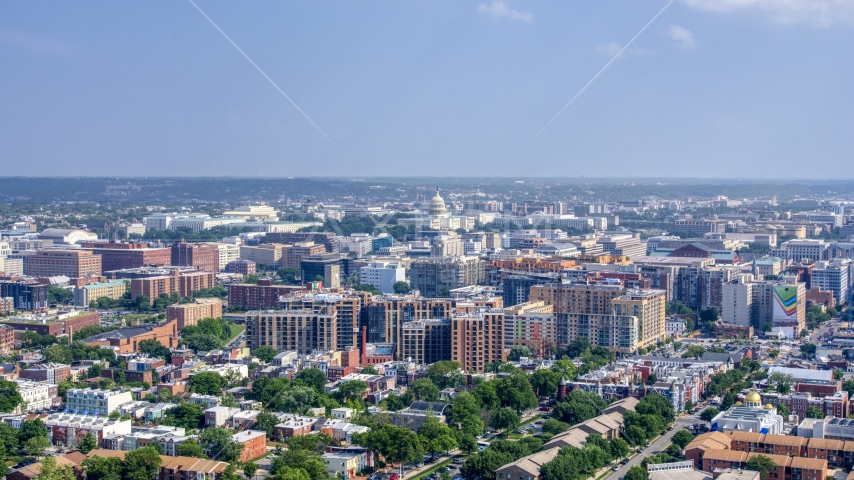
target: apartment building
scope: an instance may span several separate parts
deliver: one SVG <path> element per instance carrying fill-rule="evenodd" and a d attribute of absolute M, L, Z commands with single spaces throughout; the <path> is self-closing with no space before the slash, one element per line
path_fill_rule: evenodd
<path fill-rule="evenodd" d="M 118 280 L 109 282 L 101 282 L 80 286 L 74 288 L 74 304 L 80 306 L 89 306 L 90 302 L 95 301 L 100 298 L 105 297 L 109 299 L 119 299 L 129 290 L 130 282 L 123 280 Z"/>
<path fill-rule="evenodd" d="M 132 420 L 110 420 L 105 414 L 101 416 L 87 415 L 79 415 L 67 413 L 56 413 L 43 420 L 48 433 L 48 438 L 53 446 L 76 447 L 87 434 L 92 433 L 99 445 L 106 436 L 118 434 L 131 434 Z"/>
<path fill-rule="evenodd" d="M 258 311 L 250 312 L 246 318 L 246 339 L 248 347 L 253 350 L 261 346 L 270 346 L 279 351 L 296 351 L 302 354 L 307 354 L 315 350 L 336 350 L 338 342 L 338 331 L 337 316 L 332 305 L 313 310 L 265 311 Z"/>
<path fill-rule="evenodd" d="M 242 445 L 241 455 L 237 461 L 244 463 L 266 455 L 266 431 L 246 430 L 233 435 L 232 440 Z"/>
<path fill-rule="evenodd" d="M 70 389 L 66 391 L 66 406 L 69 411 L 83 413 L 83 415 L 99 415 L 106 416 L 115 411 L 122 405 L 133 402 L 133 399 L 130 392 L 119 390 Z"/>
<path fill-rule="evenodd" d="M 222 317 L 222 302 L 216 298 L 200 298 L 191 303 L 183 304 L 171 305 L 166 308 L 166 317 L 168 321 L 176 320 L 179 331 L 186 326 L 196 325 L 198 321 L 204 318 L 218 318 Z"/>
<path fill-rule="evenodd" d="M 504 326 L 504 348 L 509 349 L 517 345 L 523 345 L 529 347 L 534 355 L 541 356 L 551 347 L 556 345 L 557 333 L 553 306 L 540 301 L 521 303 L 504 308 L 505 315 Z"/>
<path fill-rule="evenodd" d="M 255 262 L 247 260 L 238 260 L 225 264 L 225 272 L 230 273 L 235 273 L 240 274 L 245 276 L 255 274 L 257 270 L 257 266 Z"/>
<path fill-rule="evenodd" d="M 175 266 L 190 266 L 197 267 L 206 272 L 216 273 L 220 270 L 219 265 L 219 250 L 216 245 L 208 244 L 194 244 L 181 242 L 173 245 L 171 251 L 171 263 Z"/>
<path fill-rule="evenodd" d="M 365 292 L 348 292 L 341 294 L 321 294 L 313 295 L 309 294 L 296 297 L 285 297 L 281 299 L 280 306 L 286 310 L 301 310 L 324 311 L 335 315 L 337 328 L 335 349 L 343 351 L 351 347 L 357 346 L 357 338 L 362 306 L 370 303 L 370 295 Z"/>
<path fill-rule="evenodd" d="M 587 327 L 589 319 L 577 314 L 588 315 L 612 315 L 611 301 L 622 294 L 623 288 L 618 284 L 590 284 L 582 283 L 564 284 L 548 283 L 531 287 L 529 301 L 540 302 L 553 306 L 556 319 L 556 343 L 560 346 L 566 346 L 579 336 L 585 336 L 593 341 Z"/>
<path fill-rule="evenodd" d="M 57 384 L 68 379 L 71 374 L 71 367 L 68 365 L 48 362 L 32 366 L 19 372 L 19 378 L 30 380 L 36 382 L 45 382 L 53 384 Z"/>
<path fill-rule="evenodd" d="M 102 257 L 87 250 L 40 250 L 27 258 L 27 275 L 34 277 L 42 277 L 65 276 L 71 278 L 75 278 L 91 276 L 100 276 L 102 272 Z"/>
<path fill-rule="evenodd" d="M 69 311 L 59 312 L 37 316 L 29 315 L 24 315 L 12 317 L 7 321 L 3 323 L 18 330 L 25 330 L 37 332 L 41 335 L 52 335 L 56 336 L 65 335 L 89 326 L 95 326 L 100 324 L 100 318 L 98 314 L 94 312 L 79 312 L 73 310 Z"/>
<path fill-rule="evenodd" d="M 16 379 L 17 389 L 25 403 L 23 410 L 19 405 L 17 413 L 27 412 L 29 413 L 46 411 L 61 403 L 61 399 L 58 396 L 58 386 L 55 384 L 38 382 L 25 379 Z"/>
<path fill-rule="evenodd" d="M 409 273 L 412 290 L 418 290 L 424 297 L 436 297 L 447 296 L 450 290 L 483 283 L 485 279 L 485 262 L 477 257 L 456 256 L 451 258 L 416 260 L 411 263 Z"/>
<path fill-rule="evenodd" d="M 284 248 L 280 262 L 278 265 L 285 268 L 302 268 L 302 262 L 313 256 L 323 254 L 327 252 L 327 248 L 322 244 L 317 244 L 311 240 L 306 242 L 298 242 L 292 245 L 288 245 Z"/>
<path fill-rule="evenodd" d="M 194 291 L 212 288 L 215 284 L 215 273 L 210 271 L 196 270 L 184 270 L 174 269 L 164 275 L 139 278 L 132 278 L 131 283 L 131 299 L 135 300 L 141 294 L 147 295 L 151 303 L 162 294 L 169 295 L 176 292 L 182 297 L 190 297 Z"/>
<path fill-rule="evenodd" d="M 429 319 L 403 323 L 403 340 L 401 353 L 403 358 L 411 359 L 417 364 L 425 365 L 434 363 L 438 361 L 451 359 L 451 321 L 444 319 Z"/>
<path fill-rule="evenodd" d="M 394 343 L 398 345 L 403 345 L 403 324 L 417 320 L 436 319 L 450 319 L 456 302 L 448 298 L 425 298 L 421 297 L 389 295 L 375 298 L 361 310 L 361 316 L 360 325 L 367 328 L 367 343 Z"/>
<path fill-rule="evenodd" d="M 0 282 L 0 297 L 5 298 L 12 298 L 15 310 L 37 310 L 47 308 L 49 304 L 48 295 L 48 286 L 33 280 L 22 280 L 20 281 L 8 281 Z"/>
<path fill-rule="evenodd" d="M 503 347 L 504 329 L 504 310 L 499 308 L 478 308 L 473 311 L 467 312 L 455 312 L 451 320 L 451 359 L 460 363 L 465 371 L 483 372 L 489 363 L 506 360 L 506 352 Z"/>
<path fill-rule="evenodd" d="M 245 310 L 260 310 L 276 308 L 278 305 L 280 297 L 288 294 L 293 291 L 302 288 L 279 285 L 273 285 L 271 280 L 267 279 L 260 279 L 257 284 L 233 284 L 229 285 L 229 306 L 241 307 Z"/>

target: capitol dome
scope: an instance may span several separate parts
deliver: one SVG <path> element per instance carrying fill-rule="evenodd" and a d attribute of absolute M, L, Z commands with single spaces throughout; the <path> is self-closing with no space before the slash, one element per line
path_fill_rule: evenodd
<path fill-rule="evenodd" d="M 429 212 L 430 216 L 438 217 L 442 217 L 447 216 L 447 211 L 445 203 L 442 197 L 440 195 L 437 187 L 436 194 L 432 199 L 430 203 Z"/>

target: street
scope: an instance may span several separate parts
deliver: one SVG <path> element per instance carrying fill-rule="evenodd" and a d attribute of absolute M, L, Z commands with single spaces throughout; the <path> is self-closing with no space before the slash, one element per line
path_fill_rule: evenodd
<path fill-rule="evenodd" d="M 677 418 L 673 429 L 666 432 L 666 435 L 659 436 L 650 442 L 650 447 L 645 447 L 643 453 L 639 453 L 631 457 L 629 462 L 625 465 L 620 465 L 619 471 L 611 471 L 608 475 L 604 477 L 604 480 L 616 480 L 623 477 L 628 470 L 634 466 L 640 466 L 643 459 L 654 454 L 654 452 L 665 450 L 671 443 L 671 439 L 673 435 L 684 427 L 697 423 L 701 423 L 699 416 L 702 410 L 693 415 L 686 415 Z"/>

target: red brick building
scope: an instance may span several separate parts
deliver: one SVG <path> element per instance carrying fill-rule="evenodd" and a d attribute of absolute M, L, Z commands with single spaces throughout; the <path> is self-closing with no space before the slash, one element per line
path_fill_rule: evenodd
<path fill-rule="evenodd" d="M 232 307 L 241 307 L 245 310 L 260 310 L 273 308 L 278 305 L 279 296 L 285 295 L 302 287 L 285 286 L 281 285 L 273 285 L 271 280 L 267 279 L 262 279 L 256 284 L 235 284 L 229 285 L 229 291 L 228 304 Z"/>
<path fill-rule="evenodd" d="M 0 325 L 0 354 L 4 355 L 8 355 L 14 348 L 15 340 L 15 332 L 14 328 L 8 325 Z"/>
<path fill-rule="evenodd" d="M 179 330 L 188 325 L 196 325 L 198 321 L 204 318 L 217 318 L 222 317 L 222 302 L 216 298 L 204 298 L 197 299 L 192 303 L 171 305 L 166 308 L 166 318 L 169 320 L 177 320 Z"/>
<path fill-rule="evenodd" d="M 131 299 L 134 300 L 141 294 L 148 296 L 151 303 L 160 295 L 163 294 L 170 295 L 174 292 L 178 292 L 181 297 L 188 297 L 194 292 L 203 289 L 211 289 L 215 284 L 215 274 L 212 272 L 199 270 L 187 271 L 174 270 L 171 275 L 167 275 L 139 278 L 135 278 L 131 280 Z"/>
<path fill-rule="evenodd" d="M 84 339 L 84 344 L 92 346 L 105 346 L 117 348 L 117 353 L 129 353 L 138 351 L 138 343 L 143 340 L 150 339 L 155 339 L 167 348 L 175 348 L 178 344 L 178 335 L 177 322 L 173 320 L 160 324 L 149 324 L 132 327 L 125 327 L 115 330 L 97 335 Z"/>
<path fill-rule="evenodd" d="M 70 312 L 60 312 L 57 316 L 52 318 L 48 317 L 43 324 L 38 321 L 10 321 L 2 323 L 18 330 L 25 330 L 37 332 L 41 335 L 52 335 L 57 336 L 67 334 L 72 331 L 77 331 L 87 326 L 100 325 L 100 318 L 98 313 L 92 312 L 82 312 L 76 315 L 69 315 Z"/>
<path fill-rule="evenodd" d="M 243 445 L 239 462 L 244 463 L 262 456 L 266 454 L 266 431 L 247 430 L 238 433 L 232 436 L 233 440 Z"/>
<path fill-rule="evenodd" d="M 40 250 L 27 258 L 27 275 L 37 277 L 65 276 L 71 278 L 90 276 L 100 276 L 102 272 L 102 260 L 100 255 L 96 255 L 88 250 Z"/>
<path fill-rule="evenodd" d="M 227 264 L 225 270 L 228 273 L 235 273 L 245 275 L 256 274 L 256 263 L 252 261 L 248 260 L 236 260 L 238 261 L 233 261 Z"/>
<path fill-rule="evenodd" d="M 43 363 L 21 371 L 18 374 L 19 378 L 29 379 L 35 381 L 57 384 L 68 379 L 71 373 L 71 369 L 69 365 L 49 363 Z"/>
<path fill-rule="evenodd" d="M 208 244 L 193 244 L 181 242 L 173 245 L 171 251 L 171 261 L 173 266 L 191 266 L 198 267 L 205 271 L 215 273 L 219 272 L 219 250 L 217 246 Z"/>
<path fill-rule="evenodd" d="M 83 248 L 89 250 L 102 258 L 102 271 L 109 271 L 148 266 L 171 266 L 172 252 L 169 247 L 157 248 L 150 248 L 146 244 L 93 242 L 82 243 Z"/>

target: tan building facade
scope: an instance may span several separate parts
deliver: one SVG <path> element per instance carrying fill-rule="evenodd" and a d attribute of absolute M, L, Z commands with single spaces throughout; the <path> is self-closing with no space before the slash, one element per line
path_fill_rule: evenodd
<path fill-rule="evenodd" d="M 504 310 L 483 308 L 473 312 L 455 313 L 451 320 L 451 359 L 461 363 L 465 371 L 483 372 L 489 362 L 506 361 L 506 352 L 503 347 L 504 327 Z"/>
<path fill-rule="evenodd" d="M 167 321 L 176 320 L 179 331 L 185 326 L 197 325 L 198 321 L 204 318 L 218 318 L 222 317 L 222 302 L 216 298 L 200 298 L 191 303 L 183 304 L 171 305 L 166 308 Z"/>
<path fill-rule="evenodd" d="M 337 318 L 333 308 L 323 307 L 316 310 L 263 311 L 250 312 L 246 319 L 246 339 L 248 347 L 253 350 L 261 346 L 270 346 L 279 351 L 295 351 L 301 354 L 308 354 L 315 350 L 335 351 L 338 343 L 337 336 L 338 329 Z"/>
<path fill-rule="evenodd" d="M 41 250 L 27 258 L 27 274 L 34 277 L 42 277 L 65 276 L 72 278 L 92 276 L 100 276 L 102 272 L 102 259 L 100 255 L 96 255 L 87 250 Z"/>

